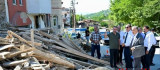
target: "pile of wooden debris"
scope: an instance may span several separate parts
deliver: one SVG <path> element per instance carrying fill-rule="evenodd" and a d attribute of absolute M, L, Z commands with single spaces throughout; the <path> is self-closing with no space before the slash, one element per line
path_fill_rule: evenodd
<path fill-rule="evenodd" d="M 2 31 L 0 31 L 0 33 L 5 33 L 8 35 L 5 37 L 0 37 L 0 70 L 6 70 L 10 69 L 19 70 L 76 70 L 88 70 L 92 69 L 94 70 L 98 70 L 97 66 L 98 67 L 105 67 L 101 69 L 110 70 L 110 68 L 105 66 L 109 66 L 109 62 L 92 57 L 85 52 L 79 45 L 75 44 L 76 41 L 73 42 L 72 40 L 66 38 L 62 38 L 62 36 L 57 35 L 53 34 L 51 29 L 32 30 L 26 29 L 12 29 L 12 31 L 9 30 L 5 32 L 4 30 Z"/>

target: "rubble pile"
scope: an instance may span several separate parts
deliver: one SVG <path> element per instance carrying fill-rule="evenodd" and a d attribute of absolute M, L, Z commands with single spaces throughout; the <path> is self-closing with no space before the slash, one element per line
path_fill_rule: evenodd
<path fill-rule="evenodd" d="M 24 29 L 20 29 L 16 28 L 18 29 L 12 29 L 12 31 L 9 30 L 5 32 L 4 29 L 2 32 L 0 29 L 0 33 L 5 33 L 6 35 L 6 37 L 0 37 L 0 69 L 3 70 L 10 70 L 8 69 L 15 70 L 92 70 L 110 70 L 110 67 L 106 67 L 109 65 L 109 62 L 92 57 L 86 53 L 87 52 L 83 50 L 81 46 L 76 43 L 77 40 L 72 41 L 72 40 L 65 38 L 64 38 L 60 35 L 55 35 L 51 29 L 42 29 L 36 30 Z"/>

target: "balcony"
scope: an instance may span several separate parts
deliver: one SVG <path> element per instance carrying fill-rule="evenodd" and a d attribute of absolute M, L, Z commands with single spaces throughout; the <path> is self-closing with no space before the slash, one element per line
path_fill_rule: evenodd
<path fill-rule="evenodd" d="M 27 5 L 26 3 L 27 7 L 27 13 L 30 14 L 51 14 L 51 0 L 26 0 Z"/>

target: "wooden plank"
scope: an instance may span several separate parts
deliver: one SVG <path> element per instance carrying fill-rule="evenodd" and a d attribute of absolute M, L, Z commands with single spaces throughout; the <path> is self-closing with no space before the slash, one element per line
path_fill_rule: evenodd
<path fill-rule="evenodd" d="M 13 69 L 16 70 L 21 70 L 22 66 L 23 65 L 18 65 Z"/>
<path fill-rule="evenodd" d="M 79 47 L 71 40 L 69 40 L 71 43 L 72 44 L 77 48 L 80 50 L 82 50 L 80 51 L 86 54 L 86 52 Z"/>
<path fill-rule="evenodd" d="M 29 68 L 30 62 L 29 60 L 27 63 L 26 61 L 23 65 L 24 68 Z"/>
<path fill-rule="evenodd" d="M 48 34 L 42 31 L 37 31 L 42 35 L 48 37 L 49 39 L 56 40 L 58 42 L 59 42 L 61 41 Z"/>
<path fill-rule="evenodd" d="M 34 31 L 35 30 L 31 29 L 31 44 L 33 48 L 34 46 Z"/>
<path fill-rule="evenodd" d="M 37 64 L 40 64 L 39 61 L 34 57 L 32 57 Z M 41 69 L 44 70 L 46 69 L 41 65 L 40 65 Z"/>
<path fill-rule="evenodd" d="M 10 52 L 2 52 L 1 54 L 0 52 L 0 58 L 1 56 L 4 60 L 6 57 L 4 56 L 10 54 Z"/>
<path fill-rule="evenodd" d="M 15 33 L 11 31 L 8 31 L 8 34 L 12 35 L 16 37 L 21 41 L 26 43 L 31 46 L 33 46 L 30 44 L 32 43 L 24 39 Z M 42 46 L 39 44 L 35 44 L 34 42 L 34 45 L 38 46 Z"/>
<path fill-rule="evenodd" d="M 47 42 L 60 45 L 61 46 L 70 50 L 74 50 L 74 49 L 67 45 L 63 43 L 55 41 L 55 40 L 48 39 L 40 37 L 41 36 L 34 35 L 35 38 L 44 42 Z"/>
<path fill-rule="evenodd" d="M 5 58 L 11 58 L 16 56 L 22 53 L 28 52 L 33 50 L 33 48 L 31 48 L 21 51 L 16 52 L 6 55 Z M 0 57 L 0 61 L 3 60 L 5 59 L 2 57 Z"/>
<path fill-rule="evenodd" d="M 0 66 L 0 70 L 3 70 L 3 68 L 4 67 Z"/>
<path fill-rule="evenodd" d="M 73 61 L 73 62 L 77 63 L 86 67 L 94 67 L 95 68 L 100 66 L 92 64 L 85 62 L 81 61 L 69 58 L 69 60 Z"/>
<path fill-rule="evenodd" d="M 56 63 L 62 65 L 66 66 L 70 68 L 75 68 L 75 65 L 74 64 L 60 58 L 53 54 L 46 53 L 36 49 L 34 49 L 33 52 L 34 52 L 33 56 L 37 58 L 39 60 L 44 60 Z"/>
<path fill-rule="evenodd" d="M 39 66 L 46 66 L 48 64 L 32 64 L 30 65 L 34 67 Z"/>
<path fill-rule="evenodd" d="M 24 59 L 26 60 L 21 60 L 10 62 L 3 63 L 3 66 L 6 67 L 11 66 L 15 66 L 23 63 L 28 61 L 30 59 Z"/>
<path fill-rule="evenodd" d="M 69 40 L 67 40 L 64 38 L 62 38 L 62 39 L 64 43 L 65 44 L 72 48 L 76 50 L 80 51 L 82 51 L 76 48 L 76 47 L 71 44 L 70 44 Z"/>
<path fill-rule="evenodd" d="M 21 37 L 15 33 L 11 31 L 8 31 L 8 34 L 11 35 L 12 35 L 18 38 L 19 40 L 28 44 L 31 46 L 31 44 L 26 40 Z"/>
<path fill-rule="evenodd" d="M 67 52 L 73 54 L 77 56 L 80 56 L 80 58 L 85 58 L 89 60 L 92 60 L 98 62 L 102 64 L 106 64 L 109 65 L 110 63 L 106 61 L 95 58 L 91 56 L 87 55 L 75 50 L 70 50 L 63 48 L 62 48 L 58 46 L 54 46 L 56 45 L 52 46 L 52 48 L 56 49 Z"/>
<path fill-rule="evenodd" d="M 32 56 L 34 52 L 33 51 L 29 51 L 31 52 L 21 53 L 20 57 L 28 57 Z"/>
<path fill-rule="evenodd" d="M 32 44 L 31 38 L 29 36 L 29 32 L 28 34 L 22 33 L 24 34 L 21 34 L 23 38 L 29 40 L 28 42 L 31 44 Z M 42 46 L 42 43 L 40 43 L 34 42 L 34 45 L 37 46 Z"/>
<path fill-rule="evenodd" d="M 0 51 L 10 48 L 16 46 L 13 44 L 9 44 L 11 45 L 6 45 L 2 47 L 0 47 Z"/>
<path fill-rule="evenodd" d="M 61 41 L 59 41 L 59 40 L 53 37 L 54 37 L 44 32 L 41 31 L 37 31 L 44 36 L 48 37 L 49 39 L 55 40 L 56 44 L 58 44 L 61 45 L 63 47 L 67 48 L 67 49 L 73 50 L 72 48 L 77 49 L 77 50 L 80 50 L 81 52 L 85 53 L 85 51 L 83 51 L 83 50 L 76 46 L 75 45 L 71 48 L 72 45 L 69 44 L 69 45 L 66 45 L 64 43 L 61 43 Z M 63 39 L 67 43 L 66 39 Z M 73 44 L 73 43 L 72 43 Z"/>
<path fill-rule="evenodd" d="M 34 42 L 34 46 L 42 46 L 42 43 L 40 43 Z M 29 44 L 32 44 L 32 41 L 28 41 Z"/>
<path fill-rule="evenodd" d="M 55 41 L 53 40 L 40 37 L 41 36 L 34 35 L 35 38 L 44 42 L 52 43 L 56 44 L 61 45 L 61 46 L 66 48 L 72 50 L 72 48 L 60 42 Z"/>

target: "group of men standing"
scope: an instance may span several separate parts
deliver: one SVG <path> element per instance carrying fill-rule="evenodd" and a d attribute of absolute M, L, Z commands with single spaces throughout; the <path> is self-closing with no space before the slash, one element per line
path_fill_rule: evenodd
<path fill-rule="evenodd" d="M 156 44 L 156 40 L 153 33 L 150 30 L 148 26 L 144 26 L 143 29 L 144 33 L 142 33 L 142 29 L 135 26 L 131 27 L 130 23 L 125 26 L 126 32 L 121 31 L 121 27 L 119 25 L 118 27 L 114 26 L 113 28 L 113 32 L 112 32 L 109 34 L 107 34 L 106 32 L 105 37 L 109 37 L 110 55 L 110 63 L 111 67 L 119 68 L 117 67 L 117 63 L 123 64 L 122 62 L 122 58 L 123 52 L 124 50 L 124 54 L 125 64 L 127 69 L 141 70 L 141 62 L 143 67 L 143 69 L 147 69 L 148 70 L 150 69 L 150 65 L 153 65 L 153 63 L 152 63 L 155 50 L 154 45 Z M 95 26 L 94 28 L 94 32 L 91 33 L 91 37 L 90 38 L 92 44 L 91 51 L 92 49 L 91 56 L 95 57 L 94 56 L 94 53 L 96 49 L 97 51 L 97 55 L 100 60 L 101 55 L 100 52 L 100 45 L 101 35 L 98 30 L 98 26 Z"/>

